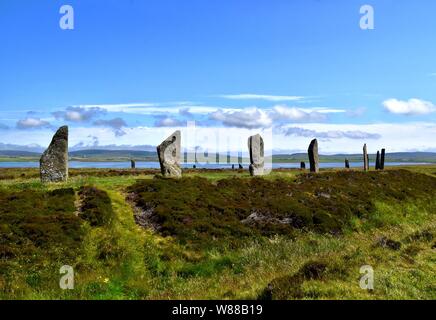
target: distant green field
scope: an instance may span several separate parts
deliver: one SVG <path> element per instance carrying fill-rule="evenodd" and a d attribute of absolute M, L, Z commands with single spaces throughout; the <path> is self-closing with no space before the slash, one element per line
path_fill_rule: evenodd
<path fill-rule="evenodd" d="M 43 185 L 39 181 L 38 169 L 0 169 L 0 299 L 436 299 L 436 254 L 436 165 L 389 168 L 383 172 L 352 170 L 323 170 L 317 175 L 304 173 L 299 170 L 276 170 L 263 178 L 250 178 L 247 171 L 203 170 L 185 170 L 183 179 L 174 181 L 157 178 L 158 170 L 131 170 L 79 169 L 71 170 L 69 182 Z M 75 270 L 75 290 L 59 289 L 59 267 L 70 264 Z M 374 268 L 374 290 L 369 291 L 359 288 L 360 268 L 365 264 Z"/>

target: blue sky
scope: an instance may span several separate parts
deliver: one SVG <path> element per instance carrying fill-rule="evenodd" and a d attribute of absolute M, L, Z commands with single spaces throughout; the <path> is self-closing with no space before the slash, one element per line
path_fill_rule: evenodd
<path fill-rule="evenodd" d="M 305 150 L 312 138 L 319 138 L 321 153 L 360 152 L 363 143 L 368 143 L 370 150 L 384 147 L 392 151 L 436 151 L 436 61 L 435 20 L 436 4 L 433 0 L 381 0 L 377 1 L 307 0 L 229 0 L 215 1 L 139 0 L 39 1 L 1 0 L 0 8 L 0 144 L 46 146 L 58 125 L 70 125 L 70 146 L 141 145 L 155 145 L 173 130 L 185 127 L 188 120 L 203 128 L 228 128 L 230 133 L 245 136 L 250 133 L 273 130 L 273 149 L 296 152 Z M 360 7 L 366 3 L 374 8 L 375 30 L 363 30 L 359 27 Z M 61 30 L 59 8 L 66 3 L 74 8 L 74 30 Z"/>

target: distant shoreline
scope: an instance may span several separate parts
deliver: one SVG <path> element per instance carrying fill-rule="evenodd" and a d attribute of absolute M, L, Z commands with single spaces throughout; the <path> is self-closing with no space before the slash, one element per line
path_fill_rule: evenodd
<path fill-rule="evenodd" d="M 81 151 L 71 151 L 69 154 L 70 161 L 75 161 L 84 163 L 95 162 L 99 162 L 103 163 L 108 162 L 128 162 L 132 159 L 138 162 L 158 162 L 158 158 L 156 152 L 146 151 L 114 150 L 85 150 Z M 395 152 L 386 154 L 386 162 L 419 163 L 427 163 L 429 164 L 436 163 L 436 153 L 432 152 Z M 0 150 L 0 163 L 5 162 L 39 162 L 40 153 L 34 152 Z M 363 158 L 361 154 L 338 154 L 330 155 L 320 154 L 319 158 L 320 163 L 343 162 L 346 158 L 351 163 L 363 162 Z M 283 154 L 277 153 L 272 155 L 272 163 L 283 163 L 298 164 L 301 162 L 308 162 L 308 157 L 306 153 Z M 232 162 L 237 164 L 239 162 L 245 163 L 249 161 L 247 154 L 239 154 L 238 161 L 234 158 Z M 375 162 L 376 154 L 369 154 L 370 161 Z M 189 159 L 194 159 L 194 154 L 189 154 Z M 181 158 L 186 159 L 188 155 L 185 153 Z M 220 159 L 226 159 L 226 155 L 221 155 Z M 215 157 L 211 155 L 211 161 L 215 160 Z M 230 163 L 230 157 L 227 158 Z"/>
<path fill-rule="evenodd" d="M 92 163 L 126 163 L 131 161 L 133 159 L 90 159 L 79 159 L 73 158 L 68 160 L 69 162 Z M 423 164 L 436 164 L 436 159 L 427 160 L 403 159 L 387 159 L 386 162 L 396 162 L 416 164 L 416 163 Z M 16 158 L 0 158 L 0 163 L 4 163 L 8 162 L 13 163 L 27 163 L 25 162 L 39 163 L 39 158 L 26 159 Z M 300 164 L 300 162 L 304 162 L 308 163 L 310 160 L 300 160 L 294 159 L 290 160 L 280 159 L 273 159 L 272 163 L 283 164 Z M 341 159 L 320 159 L 319 163 L 344 162 L 345 158 Z M 158 160 L 142 159 L 132 158 L 137 162 L 151 162 L 158 163 Z M 249 159 L 243 158 L 241 162 L 241 158 L 238 162 L 226 163 L 223 164 L 228 164 L 249 163 Z M 354 164 L 357 163 L 363 163 L 363 160 L 355 159 L 349 159 L 349 162 Z M 370 161 L 375 161 L 375 159 L 370 158 Z"/>

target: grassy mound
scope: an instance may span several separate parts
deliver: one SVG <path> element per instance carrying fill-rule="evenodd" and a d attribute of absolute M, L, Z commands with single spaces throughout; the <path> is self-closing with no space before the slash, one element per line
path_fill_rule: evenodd
<path fill-rule="evenodd" d="M 422 200 L 431 199 L 436 195 L 436 178 L 427 175 L 414 173 L 406 170 L 395 170 L 380 172 L 360 172 L 354 171 L 328 172 L 316 175 L 304 174 L 299 176 L 293 181 L 282 179 L 264 179 L 260 178 L 246 179 L 233 178 L 220 180 L 215 182 L 202 178 L 187 178 L 176 180 L 169 180 L 160 178 L 139 181 L 128 189 L 131 198 L 136 205 L 142 209 L 150 223 L 163 235 L 176 237 L 180 242 L 205 246 L 224 238 L 231 243 L 247 236 L 282 234 L 291 234 L 296 229 L 312 230 L 317 232 L 337 234 L 342 232 L 345 227 L 352 227 L 352 219 L 371 219 L 377 201 L 390 202 L 418 199 Z"/>
<path fill-rule="evenodd" d="M 81 228 L 81 220 L 74 214 L 75 210 L 74 202 L 75 198 L 74 190 L 70 188 L 51 191 L 24 190 L 19 192 L 0 190 L 0 287 L 2 292 L 17 291 L 26 286 L 36 287 L 44 280 L 48 273 L 55 274 L 59 272 L 59 266 L 72 263 L 80 247 L 83 234 Z M 18 279 L 22 275 L 26 275 L 23 283 Z M 15 289 L 10 283 L 19 284 Z"/>
<path fill-rule="evenodd" d="M 80 206 L 76 207 L 76 196 L 73 188 L 66 188 L 51 190 L 29 188 L 22 190 L 16 190 L 0 189 L 0 296 L 20 295 L 30 291 L 37 292 L 43 283 L 47 290 L 47 283 L 52 290 L 58 290 L 59 268 L 64 265 L 74 266 L 78 270 L 85 270 L 91 266 L 83 263 L 85 252 L 84 245 L 95 227 L 105 226 L 111 223 L 115 215 L 112 207 L 111 200 L 106 192 L 90 186 L 82 186 L 79 190 Z M 108 244 L 103 245 L 97 243 L 97 257 L 105 256 Z M 84 221 L 90 223 L 86 227 Z"/>
<path fill-rule="evenodd" d="M 111 203 L 111 200 L 106 192 L 98 189 L 94 187 L 86 186 L 82 186 L 79 191 L 79 195 L 81 199 L 82 204 L 80 208 L 80 212 L 79 216 L 83 219 L 89 222 L 91 226 L 102 226 L 110 223 L 113 218 L 114 214 Z"/>

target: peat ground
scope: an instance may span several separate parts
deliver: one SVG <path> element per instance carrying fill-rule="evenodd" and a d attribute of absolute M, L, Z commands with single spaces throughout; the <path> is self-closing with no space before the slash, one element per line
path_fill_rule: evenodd
<path fill-rule="evenodd" d="M 358 170 L 325 170 L 319 175 L 306 174 L 298 170 L 279 170 L 264 178 L 250 178 L 246 172 L 218 170 L 213 171 L 187 170 L 182 180 L 168 180 L 155 177 L 155 173 L 144 170 L 72 170 L 68 183 L 41 185 L 38 180 L 38 171 L 31 169 L 0 169 L 0 299 L 303 299 L 435 299 L 436 249 L 436 179 L 434 166 L 419 167 L 365 173 Z M 66 291 L 59 288 L 59 267 L 70 264 L 75 270 L 75 289 Z M 361 265 L 371 265 L 375 271 L 375 288 L 372 292 L 359 288 L 360 269 Z M 145 228 L 134 222 L 138 213 L 145 212 L 156 229 Z"/>

